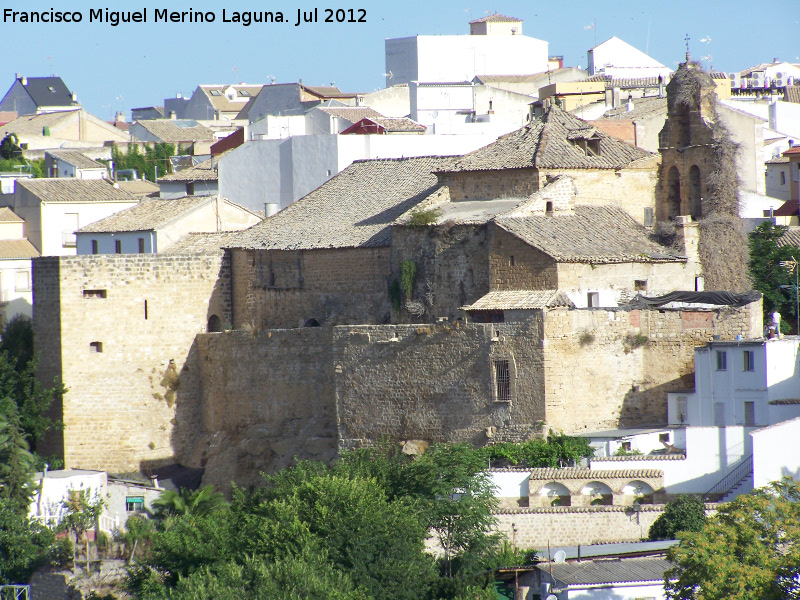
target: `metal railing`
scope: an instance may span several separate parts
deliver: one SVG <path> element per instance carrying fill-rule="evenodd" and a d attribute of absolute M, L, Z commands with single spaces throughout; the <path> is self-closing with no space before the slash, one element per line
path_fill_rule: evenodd
<path fill-rule="evenodd" d="M 709 489 L 704 495 L 704 499 L 708 501 L 712 498 L 718 499 L 723 497 L 749 476 L 752 472 L 753 464 L 753 456 L 751 454 L 744 457 L 716 484 Z"/>

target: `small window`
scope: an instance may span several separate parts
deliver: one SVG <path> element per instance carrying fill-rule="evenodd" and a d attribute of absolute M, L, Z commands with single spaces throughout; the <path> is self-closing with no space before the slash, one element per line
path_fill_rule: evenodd
<path fill-rule="evenodd" d="M 780 173 L 781 185 L 785 185 L 786 183 L 786 175 L 785 171 L 781 171 Z"/>
<path fill-rule="evenodd" d="M 84 289 L 83 292 L 83 298 L 107 298 L 107 290 L 103 289 Z"/>
<path fill-rule="evenodd" d="M 635 280 L 634 283 L 634 290 L 637 291 L 647 291 L 647 280 Z"/>
<path fill-rule="evenodd" d="M 704 278 L 701 276 L 697 276 L 699 277 L 695 277 L 695 291 L 704 291 Z"/>
<path fill-rule="evenodd" d="M 545 213 L 548 214 L 552 214 L 554 210 L 552 201 L 546 201 L 545 206 Z"/>
<path fill-rule="evenodd" d="M 511 399 L 511 384 L 509 360 L 504 359 L 494 361 L 496 402 L 509 402 Z"/>
<path fill-rule="evenodd" d="M 145 252 L 145 239 L 143 238 L 138 238 L 138 251 L 140 254 Z"/>
<path fill-rule="evenodd" d="M 127 496 L 126 499 L 126 512 L 135 512 L 144 510 L 144 496 Z"/>
<path fill-rule="evenodd" d="M 716 351 L 716 370 L 721 371 L 725 371 L 727 368 L 727 355 L 726 351 Z"/>
<path fill-rule="evenodd" d="M 326 175 L 330 177 L 332 175 L 332 171 L 329 169 L 327 170 L 326 171 Z"/>
<path fill-rule="evenodd" d="M 600 303 L 599 298 L 599 292 L 589 292 L 587 295 L 588 307 L 592 308 L 599 307 Z"/>
<path fill-rule="evenodd" d="M 97 253 L 98 255 L 98 240 L 92 238 L 91 243 L 91 253 L 96 255 Z"/>
<path fill-rule="evenodd" d="M 681 423 L 684 423 L 687 419 L 687 396 L 679 396 L 677 399 L 678 418 Z"/>
<path fill-rule="evenodd" d="M 670 443 L 670 434 L 668 433 L 661 433 L 663 434 L 659 434 L 659 441 L 662 443 Z"/>
<path fill-rule="evenodd" d="M 743 371 L 754 371 L 755 369 L 754 351 L 743 351 Z"/>
<path fill-rule="evenodd" d="M 117 254 L 121 254 L 122 252 L 122 245 L 121 240 L 115 240 L 115 253 Z"/>
<path fill-rule="evenodd" d="M 513 267 L 515 264 L 514 256 L 510 254 L 509 259 L 509 266 Z"/>
<path fill-rule="evenodd" d="M 212 96 L 221 96 L 221 92 L 218 90 L 210 90 L 209 94 Z"/>
<path fill-rule="evenodd" d="M 645 227 L 652 227 L 654 224 L 654 209 L 651 207 L 644 207 L 644 223 Z"/>
<path fill-rule="evenodd" d="M 629 441 L 625 441 L 621 442 L 621 447 L 623 451 L 630 452 L 631 450 L 631 442 Z"/>
<path fill-rule="evenodd" d="M 238 92 L 239 96 L 244 97 L 250 97 L 251 95 L 249 91 L 245 90 L 239 90 Z"/>
<path fill-rule="evenodd" d="M 103 343 L 98 341 L 94 341 L 89 344 L 90 350 L 90 352 L 97 353 L 102 353 L 103 351 Z"/>
<path fill-rule="evenodd" d="M 30 273 L 27 271 L 16 271 L 15 276 L 15 291 L 20 292 L 26 292 L 31 290 L 30 282 Z"/>

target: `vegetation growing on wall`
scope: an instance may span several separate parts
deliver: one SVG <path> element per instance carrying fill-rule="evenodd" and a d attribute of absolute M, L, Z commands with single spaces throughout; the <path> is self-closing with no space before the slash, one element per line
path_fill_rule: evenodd
<path fill-rule="evenodd" d="M 417 266 L 415 262 L 410 260 L 406 261 L 403 261 L 400 266 L 400 286 L 407 301 L 411 300 L 415 283 L 416 282 Z"/>
<path fill-rule="evenodd" d="M 171 173 L 171 166 L 170 157 L 175 156 L 176 149 L 174 144 L 162 143 L 155 143 L 151 145 L 147 144 L 143 145 L 144 154 L 140 151 L 139 144 L 130 144 L 124 154 L 116 145 L 112 147 L 112 159 L 115 171 L 135 169 L 140 178 L 145 178 L 152 182 L 156 180 L 156 166 L 159 177 Z"/>
<path fill-rule="evenodd" d="M 559 433 L 551 432 L 546 439 L 536 439 L 521 443 L 503 442 L 481 448 L 475 451 L 484 456 L 490 465 L 506 462 L 515 465 L 522 465 L 532 468 L 548 467 L 553 468 L 575 466 L 581 459 L 593 456 L 594 450 L 585 438 L 574 437 Z"/>
<path fill-rule="evenodd" d="M 787 334 L 791 329 L 790 323 L 796 322 L 794 290 L 795 277 L 787 267 L 781 265 L 782 262 L 800 259 L 800 248 L 789 245 L 778 246 L 777 242 L 788 228 L 783 226 L 775 226 L 769 221 L 758 226 L 749 236 L 749 270 L 754 289 L 763 293 L 763 315 L 765 324 L 772 320 L 772 313 L 776 311 L 781 314 L 781 330 Z"/>
<path fill-rule="evenodd" d="M 409 218 L 406 223 L 407 226 L 414 227 L 420 227 L 435 224 L 442 213 L 440 209 L 430 209 L 414 208 L 410 214 Z"/>

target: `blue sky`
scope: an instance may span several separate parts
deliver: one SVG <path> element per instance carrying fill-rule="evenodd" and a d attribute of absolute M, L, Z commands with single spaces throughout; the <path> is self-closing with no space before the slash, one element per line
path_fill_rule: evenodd
<path fill-rule="evenodd" d="M 685 53 L 684 36 L 689 33 L 693 59 L 711 54 L 715 70 L 734 71 L 776 58 L 800 64 L 800 14 L 796 0 L 774 0 L 768 4 L 749 1 L 675 0 L 671 1 L 589 0 L 539 2 L 510 0 L 489 4 L 466 0 L 380 2 L 360 0 L 360 4 L 237 0 L 214 2 L 206 0 L 172 0 L 169 10 L 214 10 L 217 16 L 215 23 L 153 23 L 153 11 L 166 4 L 80 0 L 7 0 L 3 5 L 14 10 L 81 10 L 85 18 L 81 24 L 0 23 L 5 48 L 14 50 L 4 56 L 0 80 L 0 94 L 12 84 L 16 71 L 29 76 L 60 75 L 86 108 L 101 118 L 110 119 L 115 111 L 159 104 L 177 93 L 190 94 L 199 83 L 267 83 L 272 75 L 278 83 L 298 81 L 317 86 L 334 82 L 344 91 L 370 91 L 384 86 L 384 38 L 424 35 L 468 33 L 467 21 L 495 12 L 524 19 L 524 34 L 548 41 L 550 55 L 564 55 L 565 65 L 586 67 L 586 50 L 615 35 L 674 69 Z M 310 10 L 317 7 L 321 16 L 325 8 L 364 8 L 367 24 L 305 24 L 295 28 L 297 9 Z M 148 23 L 121 24 L 117 27 L 88 22 L 89 8 L 108 8 L 112 10 L 148 10 Z M 248 27 L 222 21 L 222 8 L 232 11 L 282 11 L 290 23 L 254 24 Z M 594 20 L 596 28 L 587 30 Z"/>

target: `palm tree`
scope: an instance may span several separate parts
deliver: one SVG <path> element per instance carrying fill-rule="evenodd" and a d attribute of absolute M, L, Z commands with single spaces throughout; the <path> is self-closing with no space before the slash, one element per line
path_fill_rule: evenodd
<path fill-rule="evenodd" d="M 222 494 L 215 491 L 211 484 L 195 491 L 183 488 L 178 492 L 166 489 L 157 500 L 153 501 L 154 516 L 158 519 L 164 519 L 170 516 L 205 516 L 223 507 L 226 503 Z"/>

